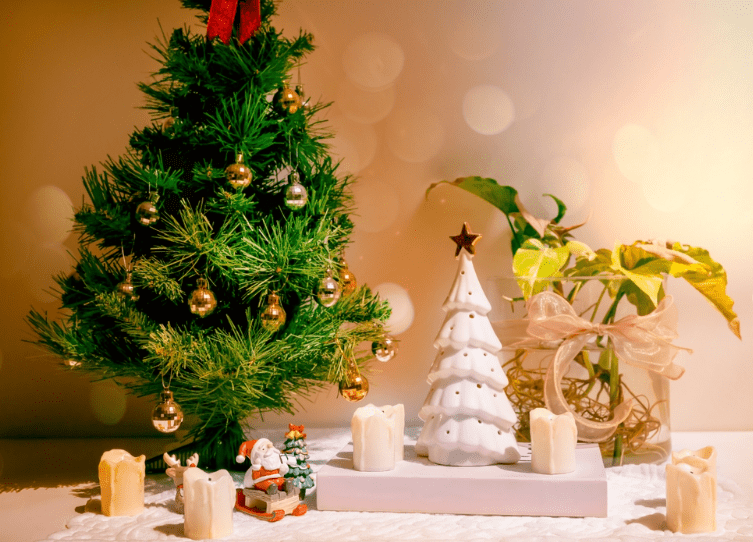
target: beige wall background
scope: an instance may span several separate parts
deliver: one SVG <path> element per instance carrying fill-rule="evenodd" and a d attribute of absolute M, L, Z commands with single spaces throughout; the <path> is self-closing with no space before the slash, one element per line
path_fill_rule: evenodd
<path fill-rule="evenodd" d="M 286 0 L 275 25 L 291 33 L 302 27 L 314 34 L 318 48 L 301 71 L 307 94 L 335 104 L 327 115 L 337 133 L 332 150 L 360 180 L 353 189 L 360 216 L 347 258 L 357 278 L 380 291 L 395 306 L 392 326 L 401 342 L 398 358 L 372 367 L 370 401 L 380 404 L 403 402 L 413 422 L 429 388 L 424 382 L 435 353 L 432 344 L 443 318 L 441 307 L 456 271 L 451 241 L 465 220 L 484 235 L 474 262 L 488 294 L 495 276 L 510 274 L 509 232 L 501 214 L 480 200 L 445 186 L 424 198 L 425 189 L 434 182 L 475 173 L 517 187 L 526 206 L 539 216 L 554 216 L 554 207 L 539 196 L 550 191 L 569 204 L 568 225 L 590 218 L 578 238 L 596 248 L 647 238 L 671 239 L 706 248 L 729 272 L 729 291 L 742 322 L 743 342 L 735 339 L 714 309 L 681 281 L 669 281 L 680 311 L 680 344 L 695 351 L 677 358 L 688 372 L 672 386 L 672 427 L 678 430 L 753 430 L 752 361 L 753 273 L 753 2 L 448 1 Z M 32 337 L 23 320 L 31 304 L 55 314 L 58 307 L 48 292 L 53 274 L 71 269 L 67 251 L 76 249 L 76 240 L 68 234 L 72 206 L 81 205 L 83 168 L 123 153 L 133 127 L 150 123 L 135 83 L 147 79 L 157 64 L 147 56 L 147 42 L 181 24 L 199 25 L 177 0 L 112 2 L 71 0 L 26 2 L 0 8 L 4 27 L 0 37 L 0 308 L 0 436 L 156 435 L 148 418 L 157 399 L 127 397 L 112 382 L 93 382 L 23 341 Z M 296 422 L 321 426 L 348 423 L 355 407 L 329 388 L 301 406 Z M 283 425 L 294 419 L 271 416 L 253 425 Z"/>

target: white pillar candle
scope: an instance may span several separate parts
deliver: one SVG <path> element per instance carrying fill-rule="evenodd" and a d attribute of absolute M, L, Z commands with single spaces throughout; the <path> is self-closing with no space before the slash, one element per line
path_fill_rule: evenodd
<path fill-rule="evenodd" d="M 544 474 L 562 474 L 572 472 L 576 469 L 575 454 L 575 449 L 577 442 L 577 430 L 573 416 L 570 412 L 560 415 L 556 415 L 544 408 L 536 408 L 530 412 L 531 456 L 531 465 L 533 472 Z"/>
<path fill-rule="evenodd" d="M 351 427 L 353 443 L 353 461 L 355 470 L 376 472 L 392 470 L 395 466 L 395 439 L 396 435 L 395 426 L 395 416 L 387 416 L 383 410 L 370 403 L 369 405 L 356 409 L 351 421 Z"/>
<path fill-rule="evenodd" d="M 208 473 L 198 468 L 191 468 L 183 474 L 184 496 L 184 534 L 194 540 L 223 538 L 233 533 L 233 510 L 236 500 L 236 489 L 232 478 L 226 469 L 212 473 Z"/>
<path fill-rule="evenodd" d="M 379 407 L 385 414 L 389 418 L 394 418 L 394 430 L 395 460 L 396 462 L 404 460 L 404 427 L 405 421 L 404 404 L 398 404 L 396 405 L 387 405 Z"/>
<path fill-rule="evenodd" d="M 687 463 L 695 467 L 702 467 L 714 477 L 716 478 L 716 461 L 717 455 L 714 446 L 708 446 L 694 451 L 688 449 L 684 449 L 678 452 L 672 452 L 671 456 L 672 464 Z"/>
<path fill-rule="evenodd" d="M 101 503 L 102 513 L 107 516 L 132 516 L 140 514 L 144 509 L 145 456 L 134 457 L 125 450 L 115 449 L 104 453 L 101 457 L 98 469 L 98 473 L 101 490 Z"/>
<path fill-rule="evenodd" d="M 667 464 L 666 469 L 666 512 L 667 526 L 671 531 L 686 534 L 716 531 L 716 478 L 709 471 L 705 465 L 695 466 L 682 461 L 676 464 Z"/>

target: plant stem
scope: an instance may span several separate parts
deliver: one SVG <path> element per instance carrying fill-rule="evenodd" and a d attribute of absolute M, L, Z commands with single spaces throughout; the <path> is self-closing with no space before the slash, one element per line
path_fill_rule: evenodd
<path fill-rule="evenodd" d="M 610 373 L 609 384 L 610 390 L 609 394 L 610 402 L 610 411 L 614 412 L 621 399 L 621 386 L 619 370 L 619 361 L 617 357 L 613 352 L 613 345 L 611 339 L 609 339 L 607 345 L 610 355 Z M 614 437 L 614 448 L 612 460 L 612 465 L 620 464 L 622 456 L 622 435 L 619 434 Z"/>
<path fill-rule="evenodd" d="M 594 309 L 590 319 L 591 322 L 593 322 L 597 314 L 598 309 L 603 298 L 605 293 L 607 292 L 608 287 L 609 286 L 605 285 L 594 307 Z"/>
<path fill-rule="evenodd" d="M 590 356 L 587 350 L 584 350 L 579 353 L 582 355 L 583 363 L 584 367 L 587 369 L 589 377 L 589 383 L 587 388 L 583 395 L 588 396 L 596 382 L 596 378 L 595 371 L 594 367 L 590 360 Z"/>

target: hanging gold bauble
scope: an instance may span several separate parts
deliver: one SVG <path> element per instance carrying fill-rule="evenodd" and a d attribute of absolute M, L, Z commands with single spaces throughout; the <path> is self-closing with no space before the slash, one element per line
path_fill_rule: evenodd
<path fill-rule="evenodd" d="M 294 90 L 288 87 L 282 87 L 275 95 L 273 99 L 273 105 L 280 113 L 293 114 L 297 112 L 301 107 L 301 98 Z"/>
<path fill-rule="evenodd" d="M 239 153 L 236 159 L 236 163 L 232 164 L 225 169 L 225 175 L 230 184 L 237 190 L 244 188 L 249 185 L 252 179 L 252 171 L 243 162 L 243 154 Z"/>
<path fill-rule="evenodd" d="M 308 111 L 311 109 L 310 100 L 305 97 L 305 93 L 302 85 L 298 84 L 295 88 L 296 95 L 297 94 L 301 102 L 301 107 L 304 111 Z"/>
<path fill-rule="evenodd" d="M 365 398 L 369 390 L 369 384 L 367 379 L 360 372 L 354 358 L 351 354 L 347 361 L 346 373 L 344 378 L 339 384 L 339 390 L 342 396 L 347 400 L 351 402 L 357 402 Z"/>
<path fill-rule="evenodd" d="M 348 377 L 339 384 L 339 390 L 343 398 L 351 402 L 358 402 L 365 398 L 369 390 L 369 384 L 367 379 L 361 374 L 358 374 L 352 377 Z"/>
<path fill-rule="evenodd" d="M 316 294 L 317 299 L 320 304 L 325 307 L 331 307 L 340 299 L 341 291 L 339 284 L 332 276 L 332 270 L 327 268 L 327 276 L 322 279 L 319 283 Z"/>
<path fill-rule="evenodd" d="M 139 295 L 136 292 L 136 290 L 132 282 L 132 276 L 131 271 L 127 272 L 125 280 L 117 285 L 117 290 L 119 295 L 124 298 L 135 302 L 139 299 Z"/>
<path fill-rule="evenodd" d="M 152 423 L 156 429 L 163 433 L 171 433 L 177 430 L 180 426 L 183 420 L 183 413 L 179 405 L 173 401 L 173 393 L 168 390 L 161 391 L 161 402 L 152 410 Z"/>
<path fill-rule="evenodd" d="M 294 171 L 289 177 L 289 183 L 285 192 L 285 206 L 292 210 L 298 210 L 302 208 L 307 204 L 308 198 L 307 190 L 300 182 L 300 177 L 298 173 Z"/>
<path fill-rule="evenodd" d="M 342 266 L 339 271 L 339 281 L 341 286 L 342 292 L 342 297 L 347 297 L 355 291 L 357 287 L 357 283 L 356 278 L 353 274 L 349 269 L 346 261 L 342 259 Z"/>
<path fill-rule="evenodd" d="M 279 296 L 274 293 L 270 293 L 267 299 L 267 305 L 262 313 L 260 317 L 262 325 L 264 328 L 270 331 L 276 331 L 286 322 L 286 314 L 279 302 Z"/>
<path fill-rule="evenodd" d="M 173 116 L 166 118 L 162 124 L 162 132 L 167 131 L 175 125 L 176 120 Z"/>
<path fill-rule="evenodd" d="M 206 279 L 200 278 L 197 282 L 197 289 L 193 291 L 189 299 L 189 304 L 191 312 L 203 318 L 213 312 L 217 305 L 216 299 L 212 291 L 208 289 Z"/>
<path fill-rule="evenodd" d="M 75 368 L 80 366 L 82 362 L 75 360 L 71 359 L 67 359 L 63 361 L 63 363 L 66 367 Z"/>
<path fill-rule="evenodd" d="M 139 204 L 136 209 L 135 214 L 137 222 L 143 226 L 151 226 L 159 220 L 159 213 L 156 207 L 156 203 L 158 199 L 158 195 L 154 194 L 150 196 L 150 201 L 145 201 Z"/>
<path fill-rule="evenodd" d="M 397 353 L 397 340 L 388 334 L 384 334 L 380 339 L 372 343 L 372 352 L 379 361 L 386 362 L 393 358 Z"/>

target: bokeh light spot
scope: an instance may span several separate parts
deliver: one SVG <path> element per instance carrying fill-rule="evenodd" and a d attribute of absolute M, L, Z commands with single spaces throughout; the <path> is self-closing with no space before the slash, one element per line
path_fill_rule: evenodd
<path fill-rule="evenodd" d="M 397 157 L 407 162 L 418 163 L 427 161 L 436 155 L 441 148 L 444 141 L 444 128 L 439 118 L 429 111 L 421 109 L 400 109 L 394 111 L 386 124 L 386 139 L 389 148 Z"/>
<path fill-rule="evenodd" d="M 540 192 L 552 194 L 565 202 L 570 212 L 575 212 L 581 209 L 587 204 L 590 194 L 590 181 L 585 167 L 579 162 L 573 159 L 565 157 L 560 157 L 551 161 L 544 169 L 539 184 Z"/>
<path fill-rule="evenodd" d="M 650 178 L 655 178 L 661 162 L 660 147 L 657 138 L 645 127 L 635 124 L 627 124 L 616 132 L 613 143 L 613 152 L 619 170 L 627 179 L 640 184 L 648 182 Z"/>
<path fill-rule="evenodd" d="M 56 301 L 57 297 L 52 291 L 58 287 L 53 278 L 60 273 L 70 273 L 73 263 L 73 259 L 63 245 L 56 243 L 44 243 L 31 246 L 26 272 L 24 277 L 27 288 L 37 302 L 48 303 Z"/>
<path fill-rule="evenodd" d="M 360 178 L 353 186 L 353 194 L 356 211 L 351 217 L 356 228 L 372 233 L 383 231 L 394 223 L 399 213 L 399 198 L 395 189 L 390 185 L 369 176 Z"/>
<path fill-rule="evenodd" d="M 40 240 L 49 243 L 61 243 L 66 240 L 72 230 L 74 213 L 73 205 L 66 192 L 56 186 L 46 185 L 35 190 L 29 197 L 27 204 L 27 220 Z"/>
<path fill-rule="evenodd" d="M 382 120 L 392 111 L 395 101 L 395 89 L 392 85 L 383 90 L 375 91 L 363 90 L 347 79 L 342 81 L 338 88 L 336 104 L 347 118 L 353 121 L 366 124 L 373 124 Z"/>
<path fill-rule="evenodd" d="M 349 43 L 343 54 L 343 67 L 348 78 L 356 85 L 364 89 L 373 90 L 382 90 L 392 84 L 400 74 L 403 68 L 405 56 L 401 46 L 392 38 L 386 34 L 375 32 L 370 32 L 358 37 Z"/>
<path fill-rule="evenodd" d="M 482 85 L 470 89 L 466 94 L 463 101 L 463 115 L 467 124 L 475 131 L 483 135 L 493 135 L 501 133 L 511 125 L 515 117 L 515 109 L 511 99 L 502 89 L 492 85 Z"/>
<path fill-rule="evenodd" d="M 385 325 L 389 332 L 395 334 L 399 334 L 407 330 L 411 325 L 414 318 L 415 312 L 413 303 L 407 291 L 401 286 L 397 284 L 388 282 L 380 284 L 374 288 L 374 292 L 379 295 L 380 299 L 388 301 L 392 311 L 390 316 Z"/>
<path fill-rule="evenodd" d="M 378 141 L 376 133 L 372 126 L 351 121 L 344 117 L 338 117 L 331 120 L 332 127 L 335 134 L 329 141 L 331 155 L 336 159 L 342 161 L 340 167 L 344 173 L 356 174 L 371 163 L 376 153 Z"/>
<path fill-rule="evenodd" d="M 90 393 L 90 404 L 95 417 L 101 422 L 106 425 L 115 425 L 122 419 L 126 411 L 126 400 L 125 391 L 112 381 L 93 383 Z"/>

